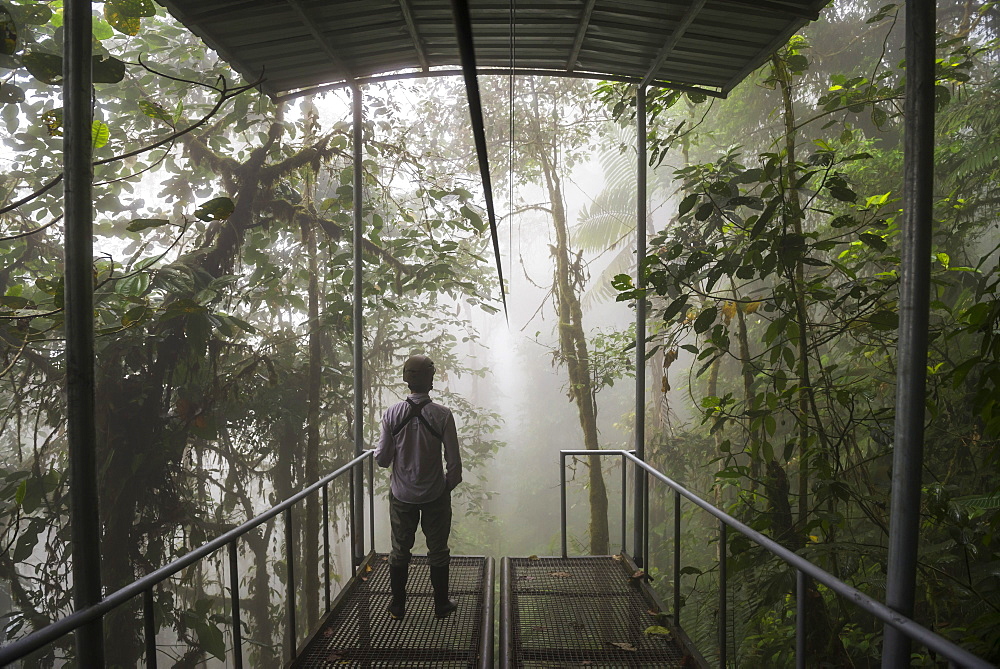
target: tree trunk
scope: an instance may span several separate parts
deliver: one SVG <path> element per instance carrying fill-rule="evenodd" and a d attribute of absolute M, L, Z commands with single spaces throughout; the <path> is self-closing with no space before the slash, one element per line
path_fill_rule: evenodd
<path fill-rule="evenodd" d="M 582 310 L 578 294 L 582 281 L 579 258 L 571 259 L 567 218 L 563 203 L 560 181 L 551 156 L 541 138 L 537 93 L 532 86 L 536 134 L 535 155 L 541 166 L 551 206 L 556 245 L 551 248 L 555 263 L 555 278 L 553 289 L 557 307 L 560 356 L 567 367 L 569 376 L 569 396 L 577 407 L 586 450 L 599 450 L 597 422 L 587 344 L 582 322 Z M 590 538 L 591 554 L 604 555 L 610 553 L 607 493 L 599 456 L 591 456 L 589 466 Z"/>

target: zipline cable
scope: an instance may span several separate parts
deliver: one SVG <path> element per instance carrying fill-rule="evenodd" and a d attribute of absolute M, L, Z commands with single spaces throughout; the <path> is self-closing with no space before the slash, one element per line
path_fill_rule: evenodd
<path fill-rule="evenodd" d="M 509 321 L 497 229 L 485 133 L 483 110 L 478 82 L 470 13 L 467 0 L 452 0 L 451 4 L 464 80 L 467 92 L 471 120 L 483 186 L 500 287 L 505 318 L 509 326 Z"/>

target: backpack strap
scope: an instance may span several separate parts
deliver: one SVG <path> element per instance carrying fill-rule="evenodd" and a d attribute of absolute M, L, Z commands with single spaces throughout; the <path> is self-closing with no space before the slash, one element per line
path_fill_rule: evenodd
<path fill-rule="evenodd" d="M 414 418 L 418 419 L 438 440 L 443 441 L 443 437 L 427 420 L 422 414 L 422 408 L 431 402 L 429 399 L 419 404 L 408 398 L 405 400 L 409 406 L 409 412 L 406 418 L 393 430 L 392 435 L 394 437 Z"/>

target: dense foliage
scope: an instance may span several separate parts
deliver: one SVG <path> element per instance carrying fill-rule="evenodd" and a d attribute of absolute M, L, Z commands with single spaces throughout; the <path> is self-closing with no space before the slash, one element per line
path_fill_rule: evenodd
<path fill-rule="evenodd" d="M 407 141 L 409 129 L 381 90 L 368 92 L 363 184 L 353 184 L 349 124 L 340 98 L 277 106 L 235 79 L 225 65 L 149 0 L 95 3 L 95 187 L 98 456 L 105 589 L 114 590 L 272 505 L 353 455 L 352 272 L 351 225 L 354 187 L 365 188 L 364 293 L 365 442 L 372 443 L 382 407 L 402 392 L 397 365 L 412 351 L 427 351 L 442 370 L 439 394 L 461 414 L 465 467 L 476 471 L 499 447 L 490 437 L 498 418 L 448 391 L 447 378 L 476 372 L 456 349 L 478 338 L 457 306 L 461 301 L 490 310 L 495 281 L 480 257 L 484 224 L 460 181 L 423 163 Z M 6 128 L 0 226 L 0 519 L 5 638 L 15 638 L 70 611 L 67 466 L 63 389 L 61 217 L 61 2 L 0 4 L 5 32 L 1 114 Z M 181 667 L 224 656 L 228 636 L 219 556 L 188 570 L 155 595 L 161 642 Z M 254 666 L 271 666 L 282 654 L 284 557 L 281 524 L 269 523 L 242 543 L 247 637 Z M 294 521 L 301 535 L 297 569 L 305 580 L 300 619 L 315 623 L 320 592 L 318 498 Z M 142 654 L 135 611 L 125 609 L 105 624 L 128 632 L 109 637 L 109 666 L 136 667 Z M 460 492 L 471 513 L 481 513 L 485 491 L 473 479 Z M 70 652 L 70 638 L 39 656 L 43 665 Z M 345 517 L 346 483 L 333 489 L 335 517 Z M 340 560 L 333 578 L 350 567 Z"/>
<path fill-rule="evenodd" d="M 646 110 L 654 118 L 651 163 L 674 178 L 678 200 L 671 220 L 653 239 L 643 266 L 654 308 L 655 341 L 664 367 L 689 365 L 688 386 L 700 418 L 663 434 L 656 456 L 665 467 L 687 475 L 748 523 L 876 598 L 884 599 L 893 433 L 902 177 L 902 99 L 906 83 L 900 48 L 899 6 L 839 1 L 821 21 L 787 44 L 732 100 L 721 103 L 725 119 L 685 132 L 705 117 L 705 99 L 664 92 L 653 95 Z M 943 2 L 939 16 L 937 75 L 937 165 L 925 470 L 922 508 L 918 620 L 994 662 L 1000 657 L 1000 558 L 995 537 L 1000 521 L 998 370 L 997 163 L 995 150 L 996 32 L 994 3 Z M 727 625 L 742 666 L 786 666 L 792 663 L 794 573 L 739 537 L 728 546 L 727 557 L 739 607 Z M 876 666 L 880 626 L 821 587 L 810 586 L 809 666 Z M 716 562 L 710 559 L 688 567 L 687 618 L 711 649 Z M 628 89 L 606 87 L 601 94 L 623 119 L 635 114 Z M 615 278 L 620 300 L 643 297 L 627 274 Z M 716 541 L 699 529 L 706 519 L 692 516 L 689 540 Z M 843 37 L 857 34 L 856 49 L 845 55 Z M 707 460 L 717 464 L 709 479 L 698 469 Z M 934 664 L 924 649 L 917 649 L 914 662 Z M 667 524 L 655 528 L 660 537 L 669 536 Z M 679 153 L 684 162 L 667 169 Z"/>

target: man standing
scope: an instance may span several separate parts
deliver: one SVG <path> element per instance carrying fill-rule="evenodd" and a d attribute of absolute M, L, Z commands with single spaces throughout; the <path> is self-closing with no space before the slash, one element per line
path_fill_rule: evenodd
<path fill-rule="evenodd" d="M 393 619 L 400 620 L 405 616 L 406 586 L 412 547 L 419 522 L 426 538 L 436 617 L 445 618 L 457 609 L 457 603 L 448 596 L 450 551 L 448 545 L 452 519 L 451 492 L 462 480 L 462 468 L 455 421 L 450 409 L 432 402 L 428 394 L 432 387 L 435 368 L 432 359 L 423 355 L 413 355 L 403 365 L 403 378 L 412 393 L 405 400 L 389 408 L 382 417 L 380 440 L 374 456 L 380 467 L 392 466 L 389 504 L 392 544 L 389 563 L 392 598 L 388 610 Z M 442 465 L 442 451 L 447 470 Z"/>

